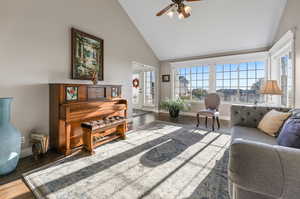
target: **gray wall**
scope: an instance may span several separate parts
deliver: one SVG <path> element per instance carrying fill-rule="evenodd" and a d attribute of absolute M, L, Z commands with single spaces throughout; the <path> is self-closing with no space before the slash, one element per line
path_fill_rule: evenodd
<path fill-rule="evenodd" d="M 127 15 L 120 6 L 117 0 L 91 0 L 87 1 L 79 0 L 52 0 L 48 1 L 34 0 L 28 0 L 24 1 L 16 0 L 1 0 L 0 13 L 0 66 L 1 70 L 0 75 L 0 97 L 5 97 L 10 96 L 14 97 L 12 113 L 12 122 L 22 133 L 25 136 L 27 143 L 23 145 L 23 149 L 28 147 L 28 135 L 32 129 L 48 133 L 49 113 L 49 96 L 48 83 L 52 82 L 61 83 L 89 83 L 85 81 L 78 81 L 70 80 L 70 28 L 74 27 L 104 39 L 105 52 L 104 61 L 104 82 L 99 82 L 102 84 L 123 84 L 123 96 L 128 99 L 131 109 L 131 97 L 132 61 L 158 67 L 159 61 L 148 46 Z"/>
<path fill-rule="evenodd" d="M 286 32 L 296 27 L 297 28 L 296 33 L 296 51 L 295 55 L 296 61 L 296 65 L 295 69 L 296 77 L 295 87 L 296 91 L 295 94 L 296 98 L 295 103 L 296 101 L 296 107 L 300 108 L 300 55 L 300 34 L 299 30 L 300 26 L 300 1 L 298 0 L 288 0 L 287 3 L 286 7 L 281 20 L 277 33 L 276 37 L 275 42 L 281 38 Z"/>

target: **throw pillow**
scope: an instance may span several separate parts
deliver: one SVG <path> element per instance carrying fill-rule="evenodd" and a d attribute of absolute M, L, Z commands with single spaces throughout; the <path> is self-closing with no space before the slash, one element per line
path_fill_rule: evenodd
<path fill-rule="evenodd" d="M 281 127 L 285 121 L 291 114 L 291 113 L 280 112 L 273 109 L 266 114 L 260 122 L 257 128 L 269 135 L 275 137 L 279 131 Z"/>
<path fill-rule="evenodd" d="M 300 148 L 300 119 L 292 117 L 286 121 L 277 139 L 277 143 L 282 146 L 289 147 Z"/>

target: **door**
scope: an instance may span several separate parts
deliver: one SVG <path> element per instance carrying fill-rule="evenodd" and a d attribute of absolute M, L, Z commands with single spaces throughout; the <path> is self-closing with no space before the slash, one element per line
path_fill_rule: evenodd
<path fill-rule="evenodd" d="M 144 106 L 155 106 L 155 71 L 148 71 L 144 72 L 144 83 Z"/>
<path fill-rule="evenodd" d="M 139 73 L 134 73 L 132 77 L 132 81 L 134 81 L 138 82 L 138 85 L 136 86 L 132 86 L 132 99 L 133 107 L 136 109 L 138 109 L 142 107 L 142 95 L 143 91 L 142 86 L 144 85 L 140 83 L 142 83 L 140 76 L 141 78 L 141 74 Z"/>

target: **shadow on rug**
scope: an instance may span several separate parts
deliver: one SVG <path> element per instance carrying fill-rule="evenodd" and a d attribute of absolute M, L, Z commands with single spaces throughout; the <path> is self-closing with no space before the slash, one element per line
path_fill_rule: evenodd
<path fill-rule="evenodd" d="M 171 198 L 200 199 L 229 199 L 227 191 L 227 170 L 228 154 L 227 150 L 230 140 L 230 136 L 225 134 L 214 132 L 209 132 L 191 127 L 157 121 L 129 133 L 126 140 L 110 143 L 96 149 L 96 154 L 92 156 L 88 156 L 84 153 L 77 154 L 23 175 L 25 181 L 37 198 L 61 199 L 78 198 L 96 199 L 109 198 L 128 198 L 132 199 L 137 198 L 148 198 L 152 199 L 161 198 L 167 199 Z"/>

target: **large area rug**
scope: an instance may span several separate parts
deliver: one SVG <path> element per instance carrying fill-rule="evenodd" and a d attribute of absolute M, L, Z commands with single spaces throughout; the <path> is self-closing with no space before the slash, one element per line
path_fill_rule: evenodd
<path fill-rule="evenodd" d="M 227 171 L 228 153 L 227 149 L 230 141 L 230 136 L 227 134 L 196 129 L 190 126 L 177 125 L 176 124 L 157 121 L 142 127 L 127 134 L 127 139 L 107 144 L 96 149 L 96 155 L 89 156 L 83 152 L 66 158 L 60 161 L 23 175 L 25 181 L 37 198 L 64 199 L 71 199 L 75 198 L 86 199 L 133 199 L 137 198 L 164 199 L 182 198 L 187 199 L 228 199 L 227 180 Z"/>

